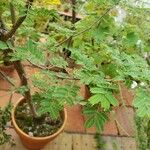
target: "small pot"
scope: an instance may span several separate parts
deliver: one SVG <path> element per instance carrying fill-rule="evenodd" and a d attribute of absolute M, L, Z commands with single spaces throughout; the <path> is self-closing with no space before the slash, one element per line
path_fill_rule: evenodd
<path fill-rule="evenodd" d="M 43 148 L 46 144 L 56 138 L 63 130 L 65 126 L 67 118 L 67 113 L 65 108 L 62 112 L 63 123 L 59 130 L 55 133 L 49 136 L 43 137 L 31 137 L 20 129 L 17 124 L 15 119 L 15 115 L 16 107 L 22 103 L 23 103 L 23 98 L 21 98 L 15 105 L 12 111 L 12 123 L 14 127 L 15 130 L 19 136 L 24 146 L 30 150 L 39 150 Z"/>

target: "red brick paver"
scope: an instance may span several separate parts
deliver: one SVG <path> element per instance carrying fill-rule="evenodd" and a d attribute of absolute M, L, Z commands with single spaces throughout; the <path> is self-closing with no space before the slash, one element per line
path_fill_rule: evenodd
<path fill-rule="evenodd" d="M 66 125 L 65 130 L 71 132 L 85 132 L 84 123 L 84 117 L 82 115 L 82 111 L 81 106 L 77 105 L 76 106 L 68 107 L 67 108 L 67 112 L 68 116 Z"/>
<path fill-rule="evenodd" d="M 134 113 L 133 108 L 129 107 L 120 107 L 116 109 L 116 121 L 119 132 L 119 135 L 124 136 L 134 136 L 135 132 L 135 128 L 134 117 Z"/>
<path fill-rule="evenodd" d="M 132 108 L 133 104 L 134 95 L 133 91 L 129 90 L 124 84 L 120 84 L 121 92 L 116 94 L 115 95 L 115 96 L 121 105 L 122 104 L 123 104 L 127 106 L 131 106 Z"/>

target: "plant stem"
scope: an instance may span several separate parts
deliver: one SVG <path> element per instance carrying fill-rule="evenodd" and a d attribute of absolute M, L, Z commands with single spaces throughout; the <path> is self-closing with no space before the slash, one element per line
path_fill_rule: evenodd
<path fill-rule="evenodd" d="M 21 85 L 24 86 L 28 87 L 28 82 L 24 69 L 22 63 L 21 65 L 21 61 L 15 61 L 14 64 L 16 70 L 19 76 L 21 81 Z M 23 94 L 25 94 L 24 97 L 30 108 L 31 112 L 33 116 L 33 117 L 37 117 L 37 114 L 34 106 L 32 102 L 31 93 L 30 89 L 29 89 Z"/>
<path fill-rule="evenodd" d="M 147 126 L 147 138 L 148 136 L 147 146 L 149 149 L 150 145 L 150 121 L 149 119 Z"/>
<path fill-rule="evenodd" d="M 4 40 L 6 41 L 14 35 L 17 30 L 21 25 L 23 23 L 27 16 L 28 10 L 31 8 L 33 0 L 27 0 L 26 4 L 26 8 L 25 15 L 21 17 L 16 21 L 15 12 L 14 7 L 12 3 L 10 3 L 10 6 L 11 18 L 13 26 L 11 30 L 5 35 L 4 36 Z M 21 85 L 24 86 L 28 87 L 28 82 L 25 71 L 22 64 L 21 65 L 21 61 L 15 61 L 14 64 L 16 70 L 18 74 L 21 81 Z M 37 117 L 36 109 L 35 108 L 33 103 L 32 102 L 31 92 L 29 88 L 28 89 L 24 94 L 24 97 L 30 108 L 31 114 L 32 112 L 33 117 Z M 12 42 L 13 44 L 14 46 L 14 42 Z"/>
<path fill-rule="evenodd" d="M 6 74 L 1 71 L 0 72 L 0 76 L 4 79 L 11 85 L 15 87 L 14 83 L 6 76 L 8 75 L 4 75 Z"/>
<path fill-rule="evenodd" d="M 5 42 L 10 39 L 14 35 L 17 30 L 21 25 L 23 23 L 27 16 L 28 10 L 31 8 L 33 0 L 27 0 L 26 4 L 26 8 L 25 15 L 20 17 L 16 22 L 15 17 L 15 15 L 14 8 L 12 4 L 10 4 L 11 17 L 13 26 L 11 30 L 8 33 L 1 35 L 1 40 Z M 24 86 L 28 87 L 28 81 L 26 76 L 25 71 L 22 64 L 21 65 L 21 61 L 15 61 L 14 64 L 16 70 L 19 76 L 21 81 L 21 85 Z M 24 94 L 25 94 L 24 97 L 30 108 L 31 114 L 32 112 L 33 117 L 37 117 L 37 114 L 34 106 L 32 102 L 31 92 L 29 88 Z M 3 20 L 0 20 L 1 22 L 1 27 L 5 28 L 4 27 L 4 25 L 2 21 Z M 12 51 L 13 50 L 9 49 L 5 51 L 7 52 L 5 53 L 12 52 Z M 13 46 L 14 45 L 14 41 L 12 41 Z"/>
<path fill-rule="evenodd" d="M 6 28 L 1 16 L 0 17 L 0 27 L 1 31 L 2 29 L 6 29 Z"/>
<path fill-rule="evenodd" d="M 72 35 L 72 38 L 83 34 L 88 31 L 89 31 L 94 27 L 100 24 L 104 17 L 105 16 L 117 5 L 118 5 L 120 1 L 118 1 L 115 5 L 107 9 L 102 16 L 101 16 L 94 22 L 88 27 L 85 29 L 79 32 Z M 67 38 L 59 42 L 58 44 L 54 45 L 54 47 L 58 47 L 63 44 L 69 40 L 70 40 L 70 36 L 69 38 Z"/>
<path fill-rule="evenodd" d="M 20 17 L 21 18 L 17 18 L 19 19 L 14 23 L 16 24 L 13 24 L 13 26 L 11 30 L 7 33 L 3 35 L 2 36 L 3 41 L 6 41 L 14 35 L 19 27 L 20 27 L 26 18 L 29 10 L 31 8 L 33 1 L 34 0 L 27 0 L 26 5 L 25 15 Z"/>
<path fill-rule="evenodd" d="M 14 7 L 11 1 L 10 3 L 10 9 L 11 15 L 11 19 L 13 26 L 16 22 L 16 16 Z"/>
<path fill-rule="evenodd" d="M 71 0 L 72 4 L 72 23 L 75 24 L 76 20 L 76 0 Z"/>

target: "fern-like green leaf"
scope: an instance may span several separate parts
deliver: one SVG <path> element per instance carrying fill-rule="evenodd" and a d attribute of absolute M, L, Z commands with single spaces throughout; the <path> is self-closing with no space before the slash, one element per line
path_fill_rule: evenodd
<path fill-rule="evenodd" d="M 144 89 L 141 89 L 141 88 L 137 90 L 135 99 L 133 104 L 135 108 L 136 107 L 137 109 L 137 115 L 140 117 L 150 117 L 150 93 Z"/>

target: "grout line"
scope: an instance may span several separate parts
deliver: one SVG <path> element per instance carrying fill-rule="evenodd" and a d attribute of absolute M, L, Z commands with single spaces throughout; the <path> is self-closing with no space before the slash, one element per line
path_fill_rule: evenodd
<path fill-rule="evenodd" d="M 118 130 L 120 126 L 120 129 L 124 131 L 127 136 L 131 136 L 130 135 L 124 128 L 118 121 L 116 118 L 115 121 L 117 124 L 117 126 Z M 120 135 L 120 132 L 119 133 Z"/>
<path fill-rule="evenodd" d="M 132 136 L 122 135 L 115 135 L 107 134 L 103 135 L 105 134 L 99 134 L 103 136 L 104 136 L 108 137 L 106 136 L 113 137 L 122 137 L 131 138 L 135 138 L 135 137 L 131 135 Z M 76 134 L 89 135 L 95 135 L 97 133 L 88 133 L 78 132 L 64 131 L 65 133 L 70 134 Z"/>
<path fill-rule="evenodd" d="M 119 137 L 121 135 L 119 129 L 119 127 L 118 127 L 116 119 L 114 120 L 117 130 Z"/>

